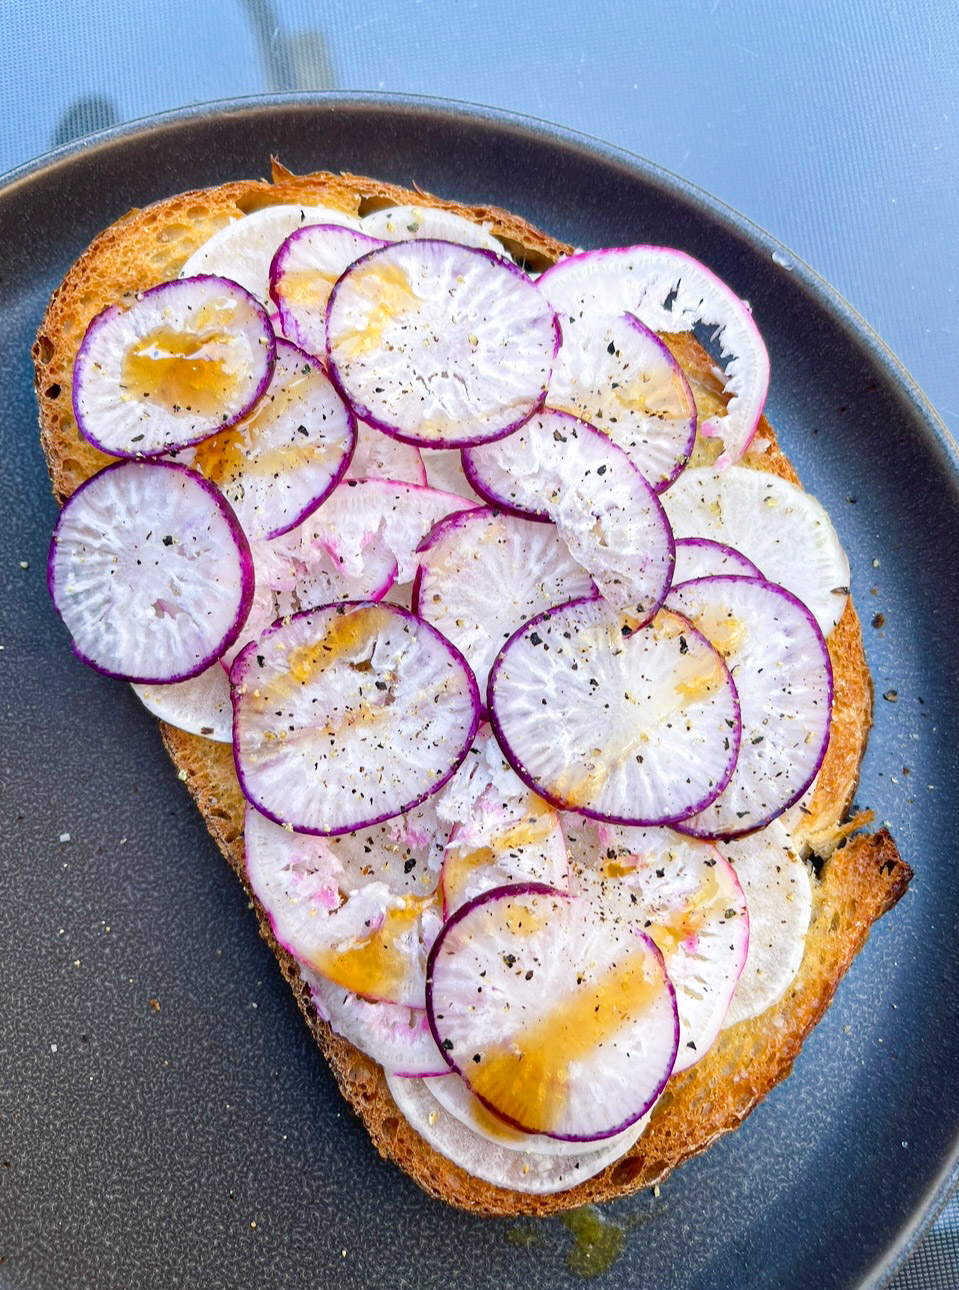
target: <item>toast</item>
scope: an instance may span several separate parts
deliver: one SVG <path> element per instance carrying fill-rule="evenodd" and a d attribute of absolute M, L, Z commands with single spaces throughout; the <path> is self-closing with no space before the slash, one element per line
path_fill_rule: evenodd
<path fill-rule="evenodd" d="M 480 1215 L 548 1215 L 588 1203 L 610 1200 L 659 1182 L 673 1169 L 739 1123 L 791 1068 L 805 1038 L 827 1008 L 841 978 L 866 939 L 871 925 L 902 896 L 912 875 L 886 829 L 871 835 L 859 831 L 867 817 L 848 818 L 871 723 L 872 689 L 858 620 L 851 599 L 828 643 L 835 688 L 829 749 L 794 836 L 814 865 L 813 912 L 800 971 L 782 999 L 757 1018 L 729 1027 L 702 1061 L 669 1081 L 646 1131 L 620 1161 L 570 1190 L 548 1195 L 522 1195 L 476 1179 L 429 1147 L 405 1121 L 393 1102 L 382 1070 L 320 1020 L 295 960 L 276 941 L 264 909 L 257 905 L 260 928 L 347 1100 L 361 1118 L 380 1154 L 398 1164 L 429 1194 Z M 322 173 L 298 177 L 274 161 L 271 181 L 244 181 L 176 196 L 128 213 L 97 237 L 52 296 L 33 349 L 41 442 L 56 498 L 62 504 L 85 479 L 110 461 L 79 434 L 71 405 L 72 363 L 90 320 L 108 304 L 176 276 L 191 253 L 228 222 L 274 203 L 315 203 L 357 214 L 399 203 L 444 207 L 488 227 L 520 264 L 539 271 L 573 249 L 500 208 L 468 206 L 363 177 Z M 252 898 L 244 867 L 243 828 L 244 799 L 235 774 L 231 749 L 160 723 L 163 742 L 219 847 Z M 701 421 L 721 408 L 725 398 L 711 358 L 689 334 L 664 337 L 692 384 Z M 799 482 L 770 425 L 764 419 L 743 464 Z M 716 441 L 697 440 L 696 455 L 705 460 Z"/>

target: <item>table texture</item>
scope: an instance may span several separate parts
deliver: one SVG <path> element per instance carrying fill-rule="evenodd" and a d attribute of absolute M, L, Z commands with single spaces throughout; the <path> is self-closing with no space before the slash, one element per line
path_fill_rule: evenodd
<path fill-rule="evenodd" d="M 954 436 L 959 435 L 959 222 L 959 12 L 947 0 L 901 3 L 807 0 L 654 0 L 532 1 L 521 10 L 503 0 L 204 0 L 39 0 L 31 6 L 0 0 L 0 172 L 99 129 L 168 109 L 243 95 L 328 89 L 390 91 L 447 97 L 502 108 L 563 124 L 641 155 L 707 190 L 768 230 L 832 284 L 894 351 L 930 399 Z M 959 1201 L 953 1199 L 892 1282 L 893 1290 L 954 1290 L 959 1284 Z M 5 1239 L 0 1198 L 0 1258 Z"/>

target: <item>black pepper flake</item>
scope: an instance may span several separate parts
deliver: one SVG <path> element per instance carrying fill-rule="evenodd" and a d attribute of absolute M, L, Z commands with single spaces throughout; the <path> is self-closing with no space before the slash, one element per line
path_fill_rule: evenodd
<path fill-rule="evenodd" d="M 607 470 L 607 466 L 605 464 L 598 467 L 596 473 L 601 476 L 605 474 Z"/>
<path fill-rule="evenodd" d="M 452 1041 L 448 1038 L 443 1040 L 442 1047 L 447 1051 L 452 1051 L 453 1047 Z"/>
<path fill-rule="evenodd" d="M 680 654 L 685 655 L 688 651 L 688 643 L 686 639 L 682 634 L 679 638 L 680 646 Z"/>
<path fill-rule="evenodd" d="M 481 1055 L 477 1053 L 473 1055 L 473 1062 L 479 1064 L 481 1061 Z"/>
<path fill-rule="evenodd" d="M 611 341 L 607 347 L 607 352 L 610 356 L 615 355 L 615 343 Z"/>
<path fill-rule="evenodd" d="M 165 535 L 162 540 L 163 545 L 168 547 L 174 544 L 174 539 L 172 535 Z"/>
<path fill-rule="evenodd" d="M 542 639 L 537 632 L 533 631 L 530 636 L 530 641 L 535 647 L 542 643 Z"/>
<path fill-rule="evenodd" d="M 404 873 L 408 874 L 416 867 L 416 859 L 411 857 L 404 863 Z"/>
<path fill-rule="evenodd" d="M 515 964 L 516 958 L 514 954 L 508 953 L 502 957 L 507 968 L 511 968 Z"/>
<path fill-rule="evenodd" d="M 528 981 L 532 979 L 534 974 L 532 970 L 528 970 L 525 975 L 525 980 Z"/>

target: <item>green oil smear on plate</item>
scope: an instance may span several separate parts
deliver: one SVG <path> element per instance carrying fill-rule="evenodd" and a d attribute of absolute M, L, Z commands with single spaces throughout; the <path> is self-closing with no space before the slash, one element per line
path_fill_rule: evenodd
<path fill-rule="evenodd" d="M 561 1220 L 573 1236 L 573 1244 L 567 1256 L 567 1266 L 573 1274 L 585 1278 L 591 1278 L 603 1274 L 616 1263 L 624 1251 L 626 1238 L 626 1226 L 607 1217 L 596 1206 L 588 1205 L 561 1216 Z"/>

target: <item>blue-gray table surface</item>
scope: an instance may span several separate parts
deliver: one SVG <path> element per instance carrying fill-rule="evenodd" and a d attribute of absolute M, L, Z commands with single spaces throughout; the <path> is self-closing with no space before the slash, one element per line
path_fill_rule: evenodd
<path fill-rule="evenodd" d="M 561 123 L 639 154 L 694 182 L 765 227 L 834 285 L 895 352 L 922 387 L 955 437 L 959 434 L 959 12 L 952 0 L 778 0 L 528 0 L 522 8 L 506 0 L 53 0 L 0 0 L 0 173 L 96 129 L 175 107 L 266 92 L 339 88 L 435 95 L 496 106 Z M 959 1285 L 959 1203 L 955 1197 L 892 1284 L 896 1290 L 955 1290 Z"/>

